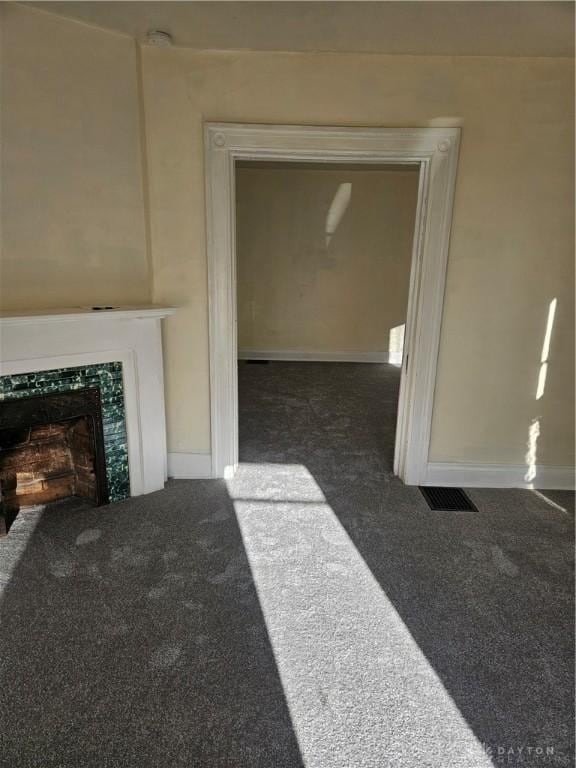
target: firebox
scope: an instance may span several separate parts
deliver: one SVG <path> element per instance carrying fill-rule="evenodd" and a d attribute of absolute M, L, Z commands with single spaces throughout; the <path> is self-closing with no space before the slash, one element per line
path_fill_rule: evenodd
<path fill-rule="evenodd" d="M 19 511 L 27 507 L 51 502 L 72 496 L 79 496 L 97 505 L 108 503 L 108 493 L 100 392 L 98 388 L 85 388 L 77 390 L 25 397 L 0 402 L 0 535 L 5 534 Z"/>

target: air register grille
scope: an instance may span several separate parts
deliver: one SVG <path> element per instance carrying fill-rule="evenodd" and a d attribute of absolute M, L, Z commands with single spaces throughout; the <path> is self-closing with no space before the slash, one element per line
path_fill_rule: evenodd
<path fill-rule="evenodd" d="M 477 512 L 477 509 L 462 489 L 450 487 L 439 487 L 423 486 L 420 490 L 431 509 L 437 511 L 472 511 Z"/>

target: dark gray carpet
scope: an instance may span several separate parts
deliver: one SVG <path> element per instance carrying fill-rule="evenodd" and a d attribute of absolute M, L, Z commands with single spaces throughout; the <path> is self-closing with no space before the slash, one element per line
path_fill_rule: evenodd
<path fill-rule="evenodd" d="M 151 768 L 177 766 L 369 768 L 472 768 L 496 765 L 571 765 L 573 761 L 573 498 L 567 493 L 537 495 L 528 491 L 470 491 L 479 513 L 436 513 L 429 510 L 417 489 L 405 487 L 390 475 L 399 371 L 390 366 L 273 363 L 269 365 L 240 365 L 241 468 L 233 481 L 172 481 L 165 491 L 96 510 L 69 502 L 19 516 L 8 538 L 0 542 L 0 766 Z"/>

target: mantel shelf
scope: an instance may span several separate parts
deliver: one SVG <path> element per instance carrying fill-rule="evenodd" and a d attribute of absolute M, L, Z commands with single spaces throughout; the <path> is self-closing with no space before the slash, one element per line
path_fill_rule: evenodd
<path fill-rule="evenodd" d="M 89 306 L 35 310 L 25 310 L 0 313 L 0 326 L 23 324 L 38 324 L 58 322 L 109 320 L 125 320 L 145 318 L 163 318 L 174 314 L 177 308 L 173 307 L 150 305 L 140 306 L 118 306 L 111 309 L 95 309 Z"/>

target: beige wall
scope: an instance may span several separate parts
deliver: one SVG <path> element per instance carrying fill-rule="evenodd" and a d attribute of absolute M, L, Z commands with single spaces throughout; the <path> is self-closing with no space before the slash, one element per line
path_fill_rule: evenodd
<path fill-rule="evenodd" d="M 435 400 L 431 459 L 524 464 L 531 422 L 541 420 L 536 459 L 540 464 L 567 465 L 573 462 L 573 139 L 573 61 L 558 59 L 467 58 L 320 54 L 201 52 L 144 48 L 143 65 L 151 212 L 151 233 L 155 301 L 183 304 L 183 309 L 165 325 L 169 440 L 172 451 L 208 451 L 210 446 L 207 301 L 202 124 L 206 121 L 394 126 L 462 125 L 463 129 Z M 558 299 L 545 395 L 537 401 L 535 397 L 549 302 Z"/>
<path fill-rule="evenodd" d="M 136 303 L 150 300 L 149 262 L 146 245 L 139 114 L 137 53 L 135 43 L 128 38 L 95 29 L 42 12 L 4 3 L 2 35 L 2 146 L 1 167 L 3 212 L 2 223 L 2 258 L 0 264 L 0 303 L 3 310 L 101 303 Z"/>
<path fill-rule="evenodd" d="M 347 352 L 388 353 L 391 330 L 405 324 L 411 260 L 411 253 L 418 185 L 417 166 L 404 170 L 310 168 L 287 165 L 239 167 L 236 177 L 237 234 L 238 348 L 261 351 Z"/>
<path fill-rule="evenodd" d="M 210 451 L 207 286 L 202 128 L 205 121 L 387 126 L 461 125 L 463 129 L 434 410 L 431 459 L 524 464 L 531 432 L 538 435 L 535 453 L 539 464 L 566 465 L 573 462 L 574 315 L 573 310 L 573 60 L 556 59 L 459 58 L 338 54 L 211 52 L 143 47 L 141 51 L 143 102 L 139 102 L 138 57 L 132 39 L 66 21 L 37 10 L 4 4 L 2 67 L 2 238 L 0 301 L 3 309 L 103 302 L 144 302 L 150 295 L 149 259 L 153 267 L 153 299 L 182 306 L 164 326 L 169 450 Z M 549 304 L 557 300 L 544 394 L 536 399 Z M 147 175 L 150 213 L 147 223 L 143 178 Z M 141 145 L 141 109 L 145 116 L 145 153 Z"/>

